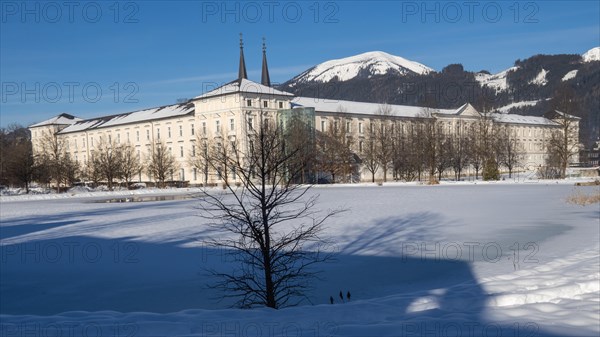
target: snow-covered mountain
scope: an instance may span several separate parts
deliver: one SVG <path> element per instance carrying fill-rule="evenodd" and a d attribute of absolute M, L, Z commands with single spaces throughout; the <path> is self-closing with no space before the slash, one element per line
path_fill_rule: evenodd
<path fill-rule="evenodd" d="M 297 96 L 379 103 L 384 102 L 391 104 L 421 106 L 427 104 L 434 104 L 440 108 L 456 108 L 461 104 L 469 102 L 479 109 L 483 108 L 492 109 L 496 111 L 538 116 L 553 108 L 551 99 L 559 89 L 570 88 L 573 92 L 581 110 L 589 112 L 589 115 L 583 116 L 581 125 L 584 143 L 595 142 L 600 135 L 599 115 L 600 97 L 600 47 L 595 47 L 582 54 L 534 55 L 528 58 L 515 60 L 512 67 L 494 74 L 487 71 L 473 72 L 467 70 L 459 63 L 449 65 L 437 71 L 422 64 L 382 52 L 371 52 L 349 57 L 325 62 L 312 67 L 279 86 L 278 89 L 292 93 Z"/>
<path fill-rule="evenodd" d="M 509 72 L 518 70 L 518 67 L 512 67 L 496 74 L 490 74 L 481 72 L 475 74 L 475 78 L 481 85 L 496 89 L 498 91 L 506 90 L 508 87 L 507 79 L 507 75 Z"/>
<path fill-rule="evenodd" d="M 347 81 L 358 77 L 369 78 L 375 75 L 393 74 L 404 75 L 412 74 L 415 75 L 424 75 L 434 70 L 420 63 L 408 60 L 404 58 L 379 51 L 373 51 L 349 57 L 327 61 L 311 68 L 290 80 L 290 86 L 294 86 L 295 83 L 318 82 L 323 83 L 333 81 Z"/>
<path fill-rule="evenodd" d="M 495 89 L 497 91 L 501 91 L 509 89 L 509 85 L 507 79 L 509 73 L 519 71 L 519 66 L 514 66 L 495 74 L 490 74 L 481 72 L 475 74 L 475 79 L 483 86 Z M 596 61 L 600 61 L 600 47 L 595 47 L 586 52 L 581 55 L 581 63 L 586 63 Z M 536 74 L 538 75 L 527 83 L 541 86 L 548 84 L 547 76 L 549 71 L 543 68 Z M 578 73 L 578 69 L 568 70 L 561 78 L 561 81 L 567 81 L 575 78 Z"/>
<path fill-rule="evenodd" d="M 595 47 L 586 52 L 587 53 L 582 54 L 583 61 L 585 62 L 600 61 L 600 47 Z"/>

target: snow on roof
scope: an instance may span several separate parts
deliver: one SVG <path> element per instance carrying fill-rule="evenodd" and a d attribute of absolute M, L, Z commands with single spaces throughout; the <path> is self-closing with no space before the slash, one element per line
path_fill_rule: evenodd
<path fill-rule="evenodd" d="M 357 114 L 377 115 L 383 105 L 375 103 L 361 102 L 341 100 L 325 99 L 305 97 L 297 97 L 292 100 L 292 104 L 297 106 L 314 107 L 316 111 L 323 112 L 333 112 L 331 113 L 341 112 Z M 422 107 L 398 105 L 386 105 L 390 108 L 392 116 L 403 117 L 417 117 L 422 116 L 426 108 Z M 431 109 L 430 112 L 434 113 L 455 114 L 458 109 Z"/>
<path fill-rule="evenodd" d="M 199 99 L 241 92 L 248 93 L 253 93 L 273 95 L 288 96 L 293 96 L 293 94 L 275 89 L 271 87 L 265 86 L 259 83 L 251 81 L 247 79 L 237 79 L 221 86 L 213 90 L 196 97 L 193 99 Z"/>
<path fill-rule="evenodd" d="M 313 107 L 319 112 L 344 113 L 374 115 L 378 115 L 382 104 L 340 100 L 324 99 L 305 97 L 297 97 L 292 100 L 292 105 L 298 106 Z M 513 114 L 493 113 L 489 115 L 496 121 L 504 123 L 523 124 L 552 125 L 556 125 L 556 123 L 545 117 L 527 116 Z M 398 117 L 424 117 L 425 107 L 408 106 L 400 105 L 388 105 L 391 110 L 391 115 Z M 429 111 L 434 114 L 453 115 L 459 115 L 468 108 L 473 108 L 469 103 L 465 103 L 460 107 L 456 109 L 430 109 Z"/>
<path fill-rule="evenodd" d="M 67 127 L 59 132 L 60 134 L 114 126 L 160 119 L 185 116 L 194 112 L 194 104 L 189 102 L 180 104 L 159 107 L 121 114 L 101 117 L 93 119 L 81 120 Z"/>
<path fill-rule="evenodd" d="M 69 125 L 82 120 L 82 119 L 71 115 L 69 114 L 63 113 L 61 114 L 56 116 L 49 119 L 29 126 L 30 127 L 36 127 L 52 125 Z"/>
<path fill-rule="evenodd" d="M 515 114 L 499 113 L 492 113 L 490 115 L 492 119 L 498 122 L 504 123 L 521 124 L 549 125 L 558 125 L 553 121 L 545 117 L 531 116 L 527 116 Z"/>

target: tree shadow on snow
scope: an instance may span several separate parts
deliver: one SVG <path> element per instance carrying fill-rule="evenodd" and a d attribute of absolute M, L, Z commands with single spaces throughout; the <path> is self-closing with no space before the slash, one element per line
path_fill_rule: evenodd
<path fill-rule="evenodd" d="M 50 238 L 0 246 L 0 314 L 19 315 L 49 315 L 70 311 L 91 311 L 146 312 L 165 313 L 197 308 L 212 309 L 226 307 L 230 302 L 215 303 L 214 294 L 206 286 L 211 280 L 204 271 L 208 268 L 232 268 L 228 263 L 228 251 L 218 250 L 197 244 L 199 238 L 212 235 L 209 229 L 193 233 L 184 240 L 161 242 L 141 242 L 129 237 L 110 239 L 81 236 Z M 421 232 L 412 228 L 418 222 L 429 223 L 427 231 L 443 224 L 435 214 L 419 213 L 404 219 L 385 219 L 349 242 L 335 257 L 335 262 L 322 265 L 321 279 L 314 282 L 314 289 L 309 295 L 310 301 L 329 316 L 324 318 L 336 321 L 336 312 L 343 313 L 339 320 L 347 321 L 347 314 L 356 315 L 357 323 L 370 317 L 385 317 L 385 323 L 395 328 L 386 335 L 399 336 L 422 336 L 435 335 L 458 336 L 497 335 L 508 336 L 554 336 L 537 330 L 525 317 L 509 324 L 499 324 L 486 319 L 484 309 L 488 296 L 478 283 L 468 262 L 429 256 L 408 255 L 380 256 L 358 255 L 379 248 L 395 254 L 403 250 L 396 247 L 399 239 L 421 240 L 430 234 L 421 227 Z M 351 303 L 342 304 L 338 295 L 340 291 L 352 293 Z M 28 225 L 20 234 L 40 229 Z M 336 305 L 330 306 L 329 297 L 334 296 Z M 342 324 L 336 333 L 345 335 Z M 378 301 L 367 301 L 376 297 Z"/>

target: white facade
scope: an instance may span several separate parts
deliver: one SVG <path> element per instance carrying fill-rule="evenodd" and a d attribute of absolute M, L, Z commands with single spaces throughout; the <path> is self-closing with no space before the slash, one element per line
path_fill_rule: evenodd
<path fill-rule="evenodd" d="M 197 97 L 185 103 L 84 120 L 67 114 L 63 114 L 30 126 L 34 154 L 42 152 L 40 141 L 44 134 L 52 134 L 64 141 L 66 150 L 72 158 L 84 167 L 101 141 L 105 141 L 131 145 L 143 164 L 156 142 L 163 142 L 179 163 L 180 170 L 174 173 L 170 180 L 188 182 L 193 185 L 220 182 L 219 175 L 212 173 L 208 175 L 199 172 L 190 163 L 198 150 L 197 139 L 217 139 L 245 144 L 249 125 L 259 122 L 261 116 L 276 119 L 277 111 L 297 107 L 315 108 L 315 128 L 317 132 L 326 130 L 330 123 L 341 123 L 357 141 L 356 146 L 360 147 L 367 129 L 373 121 L 384 120 L 401 129 L 407 128 L 427 114 L 435 117 L 447 126 L 448 132 L 457 132 L 482 118 L 481 114 L 468 103 L 456 109 L 432 109 L 421 107 L 394 105 L 385 105 L 389 112 L 384 115 L 380 114 L 381 105 L 372 103 L 296 97 L 289 93 L 277 90 L 270 86 L 265 50 L 263 45 L 263 71 L 261 84 L 247 80 L 242 48 L 240 51 L 240 67 L 238 79 Z M 523 147 L 524 163 L 522 169 L 535 169 L 544 164 L 546 144 L 552 132 L 558 129 L 558 123 L 548 118 L 495 113 L 485 116 L 516 131 L 516 136 Z M 134 181 L 144 182 L 153 180 L 142 171 Z M 361 180 L 369 180 L 369 175 L 361 169 Z M 361 153 L 360 148 L 354 148 L 355 153 Z M 575 126 L 578 134 L 578 118 Z"/>

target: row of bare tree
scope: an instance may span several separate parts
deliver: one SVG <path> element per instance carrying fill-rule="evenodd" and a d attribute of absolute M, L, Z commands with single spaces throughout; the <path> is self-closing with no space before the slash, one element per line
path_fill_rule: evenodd
<path fill-rule="evenodd" d="M 483 172 L 486 179 L 497 179 L 501 168 L 506 168 L 510 175 L 523 163 L 523 146 L 516 136 L 516 131 L 506 124 L 495 123 L 491 118 L 485 117 L 467 122 L 460 122 L 451 128 L 445 123 L 427 111 L 414 122 L 404 124 L 385 117 L 390 115 L 389 107 L 384 106 L 379 109 L 380 115 L 368 124 L 361 137 L 357 137 L 348 130 L 348 125 L 343 125 L 341 119 L 330 124 L 327 130 L 317 136 L 317 154 L 316 163 L 318 170 L 328 173 L 332 181 L 349 181 L 361 165 L 371 174 L 371 179 L 374 183 L 377 172 L 381 172 L 383 181 L 387 181 L 391 175 L 392 179 L 408 181 L 427 179 L 432 181 L 439 180 L 445 173 L 452 172 L 455 179 L 460 180 L 464 171 L 469 167 L 474 169 L 477 177 Z"/>
<path fill-rule="evenodd" d="M 384 182 L 390 179 L 408 181 L 420 180 L 438 181 L 445 175 L 451 174 L 459 181 L 466 170 L 472 169 L 478 179 L 481 174 L 485 180 L 498 179 L 500 170 L 507 170 L 510 175 L 524 164 L 524 148 L 510 124 L 496 122 L 484 114 L 482 118 L 460 121 L 452 126 L 437 118 L 427 110 L 417 119 L 409 123 L 401 123 L 391 117 L 389 106 L 381 106 L 378 116 L 357 133 L 352 131 L 344 118 L 333 119 L 325 131 L 316 132 L 312 124 L 293 117 L 285 127 L 285 146 L 296 149 L 293 164 L 303 169 L 295 182 L 302 184 L 325 180 L 329 182 L 353 182 L 359 179 L 361 169 L 369 171 L 373 183 L 379 171 Z M 118 181 L 127 185 L 143 172 L 163 188 L 180 167 L 180 163 L 165 143 L 159 142 L 145 148 L 143 161 L 140 152 L 129 144 L 120 144 L 101 139 L 82 166 L 69 155 L 65 139 L 48 132 L 40 136 L 37 153 L 34 157 L 27 129 L 13 126 L 0 132 L 0 185 L 20 185 L 28 189 L 32 181 L 59 186 L 70 186 L 77 181 L 87 181 L 95 184 L 106 183 L 111 190 Z M 235 166 L 229 164 L 230 157 L 239 155 L 237 147 L 252 145 L 250 137 L 242 144 L 239 139 L 223 136 L 211 139 L 199 135 L 191 152 L 187 154 L 187 163 L 200 174 L 202 182 L 217 181 L 227 182 L 241 178 Z M 571 158 L 577 153 L 577 129 L 572 118 L 565 114 L 554 119 L 559 124 L 546 142 L 546 164 L 540 171 L 542 177 L 551 178 L 564 177 Z"/>

